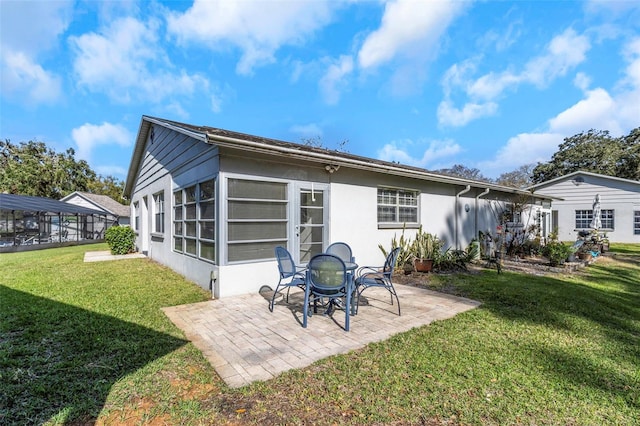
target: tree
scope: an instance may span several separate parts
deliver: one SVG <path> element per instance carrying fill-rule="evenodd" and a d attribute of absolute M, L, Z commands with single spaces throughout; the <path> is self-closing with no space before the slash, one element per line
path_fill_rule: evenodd
<path fill-rule="evenodd" d="M 623 178 L 635 180 L 640 180 L 640 127 L 639 127 L 632 130 L 627 136 L 623 137 L 621 142 L 622 148 L 622 152 L 617 171 L 616 176 Z"/>
<path fill-rule="evenodd" d="M 481 171 L 476 168 L 469 168 L 460 164 L 456 164 L 450 168 L 435 170 L 434 172 L 451 176 L 458 177 L 465 179 L 487 182 L 491 182 L 492 180 L 482 175 Z"/>
<path fill-rule="evenodd" d="M 98 176 L 97 179 L 90 183 L 88 190 L 88 192 L 107 196 L 123 204 L 129 204 L 123 197 L 124 187 L 124 182 L 112 176 Z"/>
<path fill-rule="evenodd" d="M 10 140 L 0 141 L 0 192 L 15 194 L 36 196 L 59 199 L 75 191 L 90 192 L 109 196 L 118 201 L 122 201 L 122 189 L 124 184 L 112 177 L 98 177 L 85 160 L 75 160 L 75 152 L 71 147 L 62 153 L 57 153 L 43 142 L 35 141 L 23 142 L 14 145 Z"/>
<path fill-rule="evenodd" d="M 597 131 L 593 129 L 585 133 L 581 133 L 565 139 L 563 143 L 559 145 L 559 149 L 552 157 L 551 161 L 544 163 L 539 163 L 533 170 L 533 183 L 539 183 L 577 171 L 584 171 L 631 179 L 638 179 L 638 167 L 640 163 L 640 129 L 635 129 L 627 136 L 620 138 L 611 137 L 608 131 Z"/>
<path fill-rule="evenodd" d="M 522 189 L 527 187 L 532 184 L 532 174 L 535 164 L 526 164 L 521 166 L 517 169 L 510 172 L 506 172 L 502 174 L 496 179 L 496 183 L 502 185 Z"/>

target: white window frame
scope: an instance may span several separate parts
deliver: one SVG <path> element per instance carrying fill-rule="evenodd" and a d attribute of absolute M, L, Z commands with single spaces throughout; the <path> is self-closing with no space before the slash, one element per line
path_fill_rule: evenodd
<path fill-rule="evenodd" d="M 406 188 L 382 187 L 377 187 L 376 198 L 377 218 L 378 226 L 387 228 L 394 227 L 401 227 L 406 226 L 411 227 L 419 225 L 420 211 L 420 191 Z M 408 209 L 415 210 L 415 220 L 402 220 L 401 215 L 401 209 Z M 395 220 L 381 220 L 381 208 L 394 209 L 393 214 Z M 411 199 L 412 197 L 415 201 L 415 205 L 402 203 L 403 200 Z M 392 195 L 395 199 L 393 202 L 385 202 L 390 200 Z M 411 198 L 406 197 L 410 194 Z"/>
<path fill-rule="evenodd" d="M 575 212 L 575 229 L 580 230 L 584 230 L 591 229 L 591 223 L 593 219 L 593 210 L 585 209 L 576 209 Z M 601 212 L 601 219 L 602 227 L 599 229 L 606 230 L 615 230 L 615 210 L 611 209 L 602 209 Z"/>
<path fill-rule="evenodd" d="M 633 227 L 634 231 L 634 235 L 640 235 L 640 210 L 634 210 Z"/>
<path fill-rule="evenodd" d="M 153 216 L 154 217 L 153 224 L 153 232 L 157 234 L 164 234 L 165 230 L 165 218 L 164 195 L 164 191 L 160 191 L 160 192 L 153 194 L 153 209 L 154 207 Z"/>
<path fill-rule="evenodd" d="M 137 234 L 140 230 L 140 218 L 141 214 L 140 209 L 140 202 L 136 200 L 133 204 L 134 216 L 133 229 Z"/>
<path fill-rule="evenodd" d="M 217 255 L 216 248 L 216 229 L 215 224 L 217 207 L 216 202 L 217 187 L 215 178 L 211 178 L 180 188 L 175 188 L 172 192 L 172 251 L 215 264 Z M 202 212 L 201 208 L 204 203 L 213 203 L 212 217 L 206 218 L 202 217 Z M 202 227 L 202 226 L 209 223 L 213 230 L 213 238 L 206 238 L 202 236 Z M 213 186 L 211 197 L 203 198 L 202 186 L 209 183 Z M 204 255 L 203 245 L 212 246 L 211 257 Z M 187 213 L 191 208 L 192 214 L 187 218 Z"/>
<path fill-rule="evenodd" d="M 274 256 L 273 249 L 266 250 L 266 256 L 251 258 L 247 257 L 241 258 L 235 258 L 232 256 L 233 246 L 239 247 L 241 245 L 261 244 L 274 248 L 279 245 L 286 247 L 289 239 L 290 227 L 290 208 L 291 204 L 290 195 L 290 182 L 276 179 L 271 179 L 267 180 L 249 176 L 234 175 L 226 177 L 225 184 L 226 236 L 226 258 L 228 264 L 236 264 L 260 261 L 272 260 Z M 232 197 L 229 188 L 232 181 L 240 181 L 261 183 L 282 185 L 284 189 L 284 199 L 264 198 Z M 236 218 L 232 217 L 230 205 L 235 202 L 258 205 L 272 203 L 283 205 L 284 217 L 267 219 L 259 218 Z M 261 223 L 266 224 L 283 223 L 284 235 L 271 238 L 261 238 L 262 236 L 257 236 L 260 238 L 252 239 L 230 240 L 230 227 L 247 225 L 248 226 L 254 226 Z"/>

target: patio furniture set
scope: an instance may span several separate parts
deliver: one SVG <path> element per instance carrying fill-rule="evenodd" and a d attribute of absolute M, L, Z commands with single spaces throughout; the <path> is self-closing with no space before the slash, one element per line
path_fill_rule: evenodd
<path fill-rule="evenodd" d="M 273 311 L 276 296 L 286 289 L 285 301 L 289 302 L 289 292 L 292 287 L 296 287 L 304 291 L 303 314 L 302 327 L 307 328 L 307 318 L 318 311 L 318 304 L 325 309 L 324 315 L 330 316 L 337 310 L 343 310 L 345 314 L 345 331 L 349 331 L 349 322 L 350 316 L 357 315 L 361 295 L 366 289 L 374 287 L 383 288 L 390 292 L 392 306 L 395 296 L 399 317 L 401 313 L 398 296 L 392 282 L 393 271 L 400 248 L 394 248 L 387 257 L 384 266 L 360 266 L 356 263 L 349 244 L 338 242 L 330 245 L 324 253 L 313 256 L 307 265 L 296 265 L 289 251 L 283 247 L 276 247 L 275 251 L 280 277 L 270 302 L 269 309 Z M 312 312 L 309 308 L 313 304 Z"/>

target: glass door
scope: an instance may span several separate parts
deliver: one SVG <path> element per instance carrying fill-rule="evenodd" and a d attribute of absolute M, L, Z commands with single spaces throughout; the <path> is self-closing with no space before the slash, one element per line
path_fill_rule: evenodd
<path fill-rule="evenodd" d="M 295 231 L 295 244 L 297 251 L 297 262 L 302 264 L 308 263 L 314 255 L 322 253 L 324 248 L 328 225 L 327 212 L 327 208 L 328 198 L 326 185 L 310 185 L 300 186 L 297 191 L 297 205 L 298 203 Z"/>

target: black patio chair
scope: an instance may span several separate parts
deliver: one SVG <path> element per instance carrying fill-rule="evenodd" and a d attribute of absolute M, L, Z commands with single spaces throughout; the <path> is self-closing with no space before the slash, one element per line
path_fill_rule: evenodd
<path fill-rule="evenodd" d="M 319 300 L 322 304 L 327 299 L 325 314 L 331 316 L 335 309 L 344 309 L 345 315 L 345 331 L 349 331 L 353 292 L 353 276 L 348 273 L 344 262 L 337 256 L 330 254 L 318 254 L 313 257 L 309 263 L 306 275 L 306 280 L 305 297 L 303 309 L 303 327 L 307 328 L 307 317 L 313 315 L 309 310 L 310 303 L 313 302 L 313 311 L 317 313 L 317 306 Z"/>
<path fill-rule="evenodd" d="M 290 287 L 297 287 L 304 291 L 305 287 L 305 268 L 296 265 L 289 251 L 285 247 L 277 246 L 275 251 L 280 277 L 271 299 L 269 306 L 269 310 L 273 313 L 273 309 L 276 295 L 278 294 L 280 289 L 287 288 L 286 297 L 286 302 L 288 303 Z"/>
<path fill-rule="evenodd" d="M 360 300 L 360 295 L 367 289 L 373 287 L 381 287 L 387 289 L 391 295 L 391 305 L 395 296 L 398 307 L 398 315 L 401 315 L 400 305 L 397 293 L 392 282 L 392 277 L 398 255 L 401 249 L 400 247 L 396 247 L 387 256 L 385 263 L 382 267 L 370 266 L 364 266 L 358 269 L 355 284 L 357 293 L 356 312 L 358 308 Z"/>

